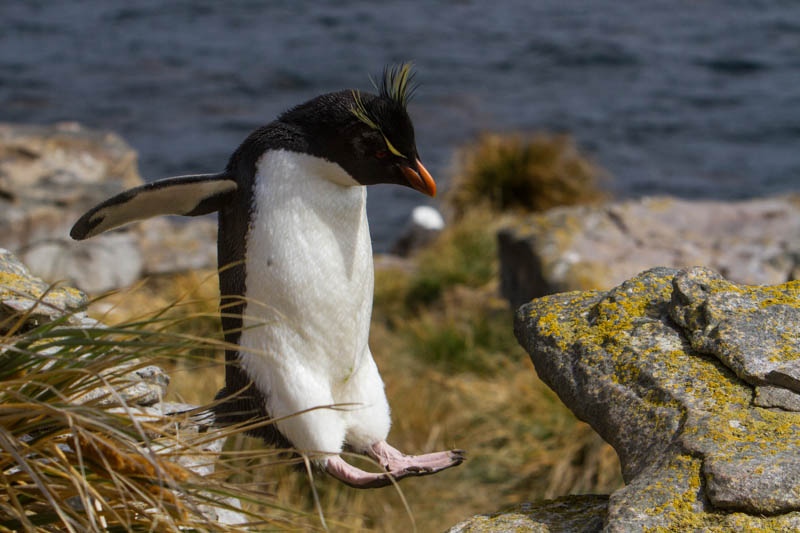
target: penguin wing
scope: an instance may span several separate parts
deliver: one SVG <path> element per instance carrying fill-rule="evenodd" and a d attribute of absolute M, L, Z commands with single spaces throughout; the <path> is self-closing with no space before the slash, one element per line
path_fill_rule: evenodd
<path fill-rule="evenodd" d="M 82 240 L 134 221 L 145 219 L 160 215 L 173 215 L 196 216 L 207 214 L 218 210 L 233 197 L 238 183 L 224 172 L 219 174 L 212 174 L 181 176 L 163 179 L 125 191 L 101 203 L 88 211 L 74 224 L 69 235 L 76 240 Z"/>

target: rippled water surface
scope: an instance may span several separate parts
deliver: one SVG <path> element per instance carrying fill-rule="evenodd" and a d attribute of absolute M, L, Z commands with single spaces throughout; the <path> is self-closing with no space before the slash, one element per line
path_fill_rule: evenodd
<path fill-rule="evenodd" d="M 41 123 L 70 119 L 119 132 L 139 151 L 141 171 L 148 180 L 174 174 L 219 170 L 244 136 L 288 107 L 323 92 L 349 87 L 369 89 L 368 74 L 378 72 L 386 62 L 414 59 L 421 85 L 411 106 L 420 152 L 429 169 L 444 184 L 453 149 L 483 130 L 550 130 L 572 132 L 580 144 L 616 177 L 611 185 L 620 196 L 667 193 L 690 197 L 739 198 L 800 189 L 800 1 L 658 0 L 647 2 L 541 0 L 376 2 L 372 1 L 212 1 L 48 1 L 0 2 L 0 120 Z M 385 248 L 420 197 L 413 190 L 377 186 L 370 194 L 370 217 L 377 250 Z"/>

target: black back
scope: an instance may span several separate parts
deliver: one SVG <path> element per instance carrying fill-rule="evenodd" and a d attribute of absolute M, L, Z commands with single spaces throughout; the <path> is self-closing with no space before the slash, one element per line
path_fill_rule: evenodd
<path fill-rule="evenodd" d="M 281 148 L 302 152 L 306 151 L 306 143 L 301 132 L 276 121 L 253 132 L 232 155 L 225 172 L 236 179 L 238 186 L 235 199 L 220 209 L 218 225 L 218 254 L 221 319 L 226 342 L 235 345 L 239 344 L 243 322 L 242 315 L 245 310 L 245 303 L 242 298 L 246 293 L 246 264 L 247 238 L 254 212 L 254 196 L 256 165 L 261 156 L 268 150 Z M 215 415 L 218 422 L 225 425 L 268 418 L 265 396 L 252 382 L 240 364 L 237 350 L 226 349 L 225 387 L 216 395 Z M 248 432 L 253 436 L 282 447 L 291 447 L 291 443 L 283 437 L 273 425 L 266 425 Z"/>

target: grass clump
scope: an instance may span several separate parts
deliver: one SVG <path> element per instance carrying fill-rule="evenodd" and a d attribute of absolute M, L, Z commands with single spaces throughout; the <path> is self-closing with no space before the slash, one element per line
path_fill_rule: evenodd
<path fill-rule="evenodd" d="M 220 347 L 218 340 L 173 332 L 181 320 L 157 315 L 127 321 L 109 327 L 98 324 L 71 325 L 69 316 L 29 328 L 29 312 L 6 318 L 0 338 L 0 531 L 246 531 L 316 528 L 316 520 L 282 507 L 275 512 L 275 498 L 247 486 L 232 484 L 226 480 L 240 473 L 235 462 L 218 460 L 212 443 L 241 432 L 242 428 L 209 428 L 201 433 L 186 415 L 172 415 L 127 404 L 122 394 L 133 384 L 128 374 L 161 359 L 194 359 L 192 352 Z M 209 505 L 218 512 L 226 510 L 241 513 L 250 524 L 238 526 L 220 524 L 208 511 Z M 260 509 L 273 505 L 273 512 L 266 514 L 237 508 L 235 501 L 258 503 Z M 213 472 L 202 475 L 188 466 L 214 464 Z"/>
<path fill-rule="evenodd" d="M 416 269 L 404 298 L 407 306 L 412 309 L 421 306 L 430 305 L 440 299 L 446 289 L 456 286 L 479 288 L 491 282 L 497 276 L 497 245 L 494 230 L 496 223 L 489 211 L 476 209 L 472 212 L 470 217 L 449 228 L 433 243 L 416 256 Z"/>
<path fill-rule="evenodd" d="M 598 182 L 606 173 L 581 153 L 570 136 L 540 133 L 527 136 L 519 134 L 506 135 L 494 134 L 483 134 L 474 144 L 464 147 L 457 158 L 456 170 L 446 201 L 456 218 L 460 218 L 479 205 L 487 205 L 495 212 L 512 210 L 527 211 L 542 211 L 556 206 L 592 203 L 604 199 L 606 195 L 598 188 Z"/>

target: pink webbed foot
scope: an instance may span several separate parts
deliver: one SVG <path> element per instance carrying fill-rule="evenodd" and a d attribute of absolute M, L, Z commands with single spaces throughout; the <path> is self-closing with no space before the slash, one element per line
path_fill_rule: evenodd
<path fill-rule="evenodd" d="M 389 472 L 397 478 L 397 473 L 404 473 L 403 477 L 410 475 L 423 475 L 432 474 L 451 467 L 461 464 L 465 457 L 465 452 L 461 450 L 452 450 L 413 456 L 406 455 L 384 441 L 380 441 L 372 445 L 367 451 L 367 454 L 378 462 Z"/>
<path fill-rule="evenodd" d="M 383 473 L 373 473 L 364 471 L 347 463 L 339 456 L 329 457 L 325 468 L 328 473 L 351 487 L 358 488 L 374 488 L 386 486 L 392 483 L 392 479 L 397 480 L 410 476 L 430 475 L 445 469 L 462 464 L 466 454 L 461 450 L 454 450 L 415 456 L 408 456 L 397 450 L 384 441 L 380 441 L 370 447 L 367 451 L 367 455 L 376 460 L 387 471 Z"/>

